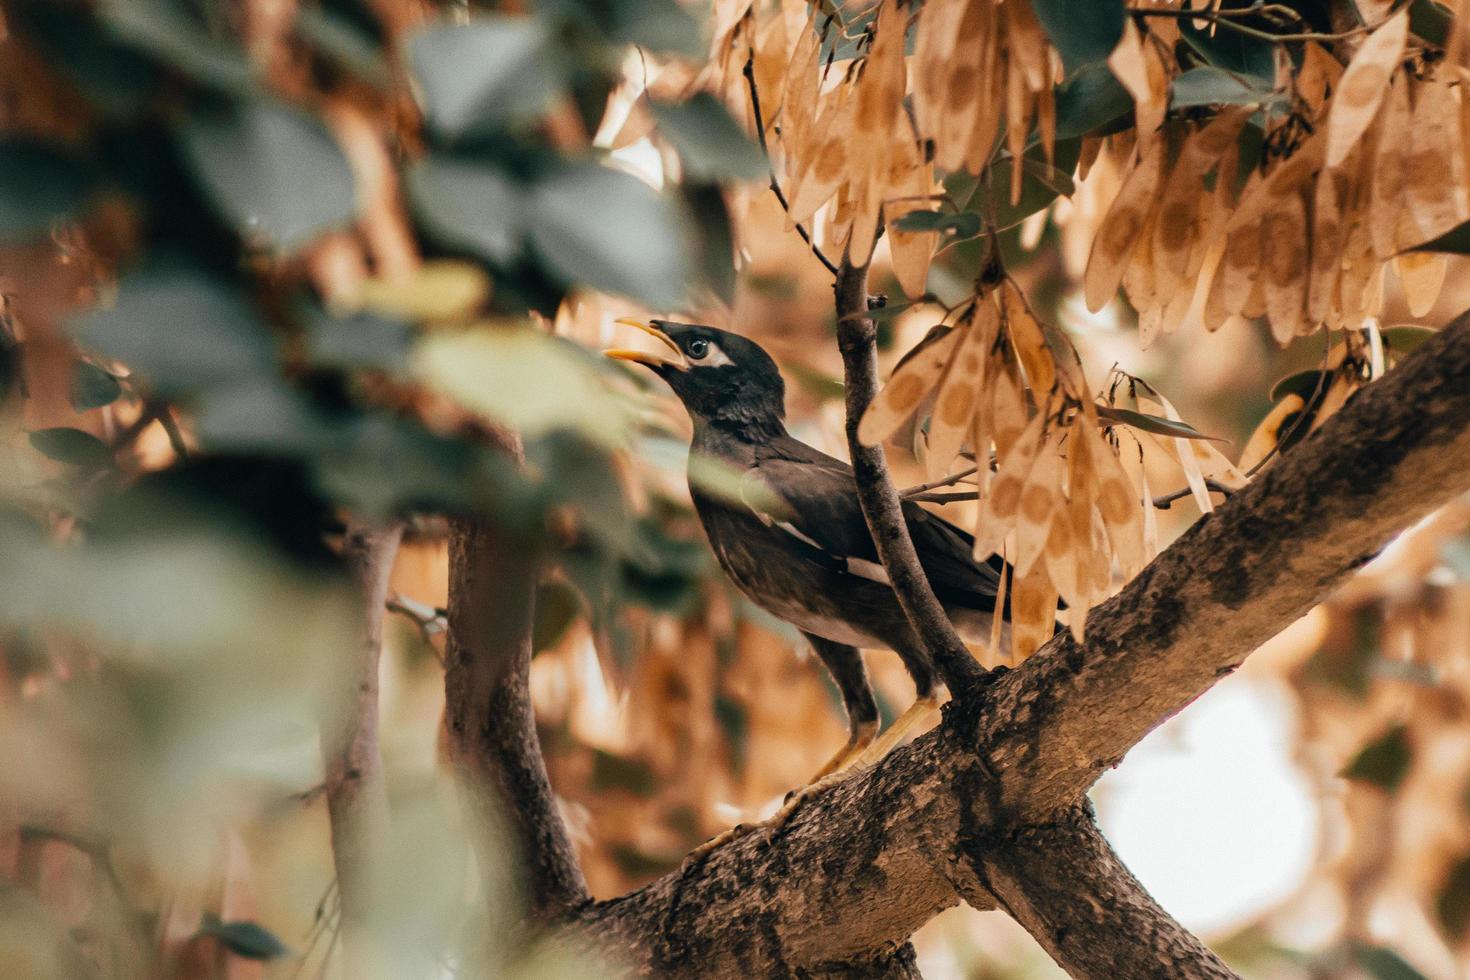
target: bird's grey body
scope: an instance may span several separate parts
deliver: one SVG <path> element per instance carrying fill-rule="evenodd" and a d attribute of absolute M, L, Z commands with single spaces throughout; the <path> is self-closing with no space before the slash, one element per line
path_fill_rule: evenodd
<path fill-rule="evenodd" d="M 652 367 L 679 395 L 695 424 L 691 455 L 711 458 L 738 472 L 740 493 L 715 495 L 691 480 L 690 491 L 714 553 L 729 578 L 758 606 L 803 631 L 834 678 L 847 710 L 851 732 L 849 746 L 828 767 L 840 765 L 872 741 L 877 725 L 876 705 L 859 649 L 885 647 L 898 653 L 915 683 L 918 708 L 936 703 L 937 672 L 925 648 L 910 627 L 884 571 L 860 507 L 852 467 L 792 437 L 785 429 L 784 384 L 773 359 L 757 345 L 738 335 L 701 325 L 627 321 L 656 336 L 678 356 L 671 360 L 628 349 L 608 353 Z M 997 557 L 981 563 L 973 558 L 971 535 L 915 504 L 905 503 L 903 513 L 919 559 L 936 594 L 962 635 L 973 642 L 988 643 L 1004 562 Z M 905 730 L 901 718 L 877 744 L 875 750 L 889 744 Z"/>
<path fill-rule="evenodd" d="M 719 563 L 731 580 L 757 605 L 808 634 L 855 648 L 891 648 L 903 658 L 921 696 L 930 692 L 936 680 L 928 655 L 913 633 L 882 568 L 859 505 L 852 468 L 780 431 L 731 430 L 697 421 L 691 452 L 717 459 L 742 471 L 742 500 L 708 494 L 693 480 L 690 493 Z M 973 561 L 970 536 L 912 503 L 904 509 L 925 570 L 958 631 L 971 643 L 988 643 L 999 580 L 999 565 Z"/>

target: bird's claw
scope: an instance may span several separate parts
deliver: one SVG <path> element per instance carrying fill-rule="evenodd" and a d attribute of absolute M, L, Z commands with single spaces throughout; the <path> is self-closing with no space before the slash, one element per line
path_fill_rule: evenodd
<path fill-rule="evenodd" d="M 683 864 L 684 870 L 692 870 L 702 865 L 715 850 L 758 831 L 765 831 L 765 843 L 767 847 L 776 840 L 799 810 L 811 799 L 840 782 L 852 773 L 851 768 L 824 777 L 787 793 L 783 801 L 783 806 L 771 817 L 762 822 L 737 824 L 707 840 L 688 853 Z"/>

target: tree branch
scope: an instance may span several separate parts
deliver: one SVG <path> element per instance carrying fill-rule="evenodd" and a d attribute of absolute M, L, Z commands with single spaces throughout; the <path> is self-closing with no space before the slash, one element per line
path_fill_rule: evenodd
<path fill-rule="evenodd" d="M 343 686 L 322 722 L 321 741 L 334 866 L 340 888 L 342 921 L 348 974 L 355 976 L 376 976 L 368 950 L 354 932 L 366 926 L 375 905 L 376 859 L 382 852 L 389 816 L 378 733 L 379 667 L 383 636 L 384 603 L 390 574 L 402 534 L 402 525 L 379 528 L 348 521 L 342 552 L 351 576 L 358 589 L 362 618 L 357 648 L 339 674 Z"/>
<path fill-rule="evenodd" d="M 978 906 L 1000 905 L 1032 931 L 1063 967 L 1078 976 L 1223 977 L 1230 971 L 1167 917 L 1117 862 L 1079 807 L 1093 780 L 1147 733 L 1237 666 L 1252 650 L 1327 596 L 1389 538 L 1470 486 L 1470 315 L 1456 321 L 1380 380 L 1359 391 L 1332 419 L 1186 533 L 1116 596 L 1091 612 L 1084 647 L 1063 632 L 1023 665 L 980 689 L 978 698 L 951 702 L 939 727 L 807 803 L 774 840 L 751 834 L 715 851 L 702 865 L 671 874 L 628 896 L 586 907 L 579 920 L 620 954 L 658 975 L 844 975 L 883 970 L 918 925 L 962 898 Z M 848 275 L 844 303 L 863 293 L 860 275 Z M 863 353 L 860 336 L 845 340 L 845 349 Z"/>
<path fill-rule="evenodd" d="M 924 643 L 954 697 L 971 696 L 983 681 L 985 674 L 963 643 L 934 594 L 912 544 L 902 510 L 902 502 L 888 472 L 882 446 L 864 446 L 857 437 L 860 420 L 878 390 L 875 323 L 868 315 L 867 266 L 856 267 L 844 256 L 835 283 L 838 341 L 844 362 L 846 433 L 861 506 L 880 558 L 913 631 Z"/>
<path fill-rule="evenodd" d="M 446 640 L 445 723 L 449 752 L 473 826 L 472 839 L 487 873 L 499 865 L 507 851 L 518 851 L 526 868 L 531 915 L 541 921 L 561 916 L 589 900 L 585 881 L 551 790 L 539 744 L 528 687 L 537 564 L 536 547 L 488 524 L 459 520 L 452 523 L 450 553 L 449 627 Z"/>

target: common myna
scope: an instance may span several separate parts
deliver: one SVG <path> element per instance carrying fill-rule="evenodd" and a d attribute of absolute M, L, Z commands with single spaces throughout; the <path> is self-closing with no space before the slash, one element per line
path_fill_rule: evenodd
<path fill-rule="evenodd" d="M 878 760 L 939 705 L 939 678 L 923 643 L 910 628 L 883 569 L 861 510 L 852 467 L 792 437 L 785 428 L 784 384 L 774 359 L 757 344 L 733 333 L 704 325 L 626 319 L 618 321 L 646 331 L 668 348 L 668 355 L 621 349 L 606 351 L 607 356 L 649 366 L 679 395 L 693 421 L 692 454 L 715 458 L 741 472 L 740 502 L 712 495 L 691 480 L 690 493 L 715 555 L 727 575 L 756 604 L 802 631 L 830 672 L 845 704 L 851 736 L 846 745 L 818 772 L 812 785 L 854 763 Z M 988 643 L 1003 562 L 998 556 L 979 563 L 972 556 L 972 536 L 911 502 L 903 508 L 917 554 L 935 592 L 962 637 Z M 916 686 L 917 701 L 878 739 L 878 708 L 859 649 L 883 647 L 898 653 Z M 787 816 L 805 794 L 788 801 Z"/>

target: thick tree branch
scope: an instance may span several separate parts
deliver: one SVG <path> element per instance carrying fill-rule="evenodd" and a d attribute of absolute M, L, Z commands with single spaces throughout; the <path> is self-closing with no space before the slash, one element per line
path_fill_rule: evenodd
<path fill-rule="evenodd" d="M 1470 314 L 1453 322 L 1382 380 L 1357 392 L 1340 412 L 1182 536 L 1115 597 L 1090 611 L 1083 648 L 1063 632 L 1024 667 L 997 684 L 996 706 L 980 737 L 1006 784 L 1006 795 L 1037 816 L 1072 802 L 1144 735 L 1236 668 L 1249 652 L 1310 609 L 1398 532 L 1470 486 Z"/>
<path fill-rule="evenodd" d="M 1470 317 L 1462 317 L 1379 381 L 1365 388 L 1316 434 L 1299 444 L 1175 543 L 1117 596 L 1091 612 L 1085 647 L 1063 634 L 1020 667 L 947 708 L 942 726 L 809 802 L 774 841 L 754 834 L 718 850 L 703 865 L 672 874 L 631 895 L 586 908 L 580 919 L 624 956 L 660 975 L 841 975 L 880 970 L 918 925 L 961 898 L 980 905 L 999 904 L 1034 932 L 1061 965 L 1077 976 L 1230 976 L 1228 970 L 1162 913 L 1108 851 L 1078 807 L 1100 771 L 1331 591 L 1396 532 L 1470 487 Z M 847 303 L 862 292 L 849 278 Z"/>
<path fill-rule="evenodd" d="M 473 825 L 472 838 L 487 872 L 499 866 L 507 852 L 518 852 L 525 866 L 531 915 L 540 921 L 557 917 L 589 900 L 586 885 L 550 787 L 539 744 L 529 692 L 529 673 L 537 564 L 535 544 L 514 539 L 500 528 L 460 519 L 452 524 L 450 551 L 450 590 L 445 662 L 445 725 L 449 751 Z"/>
<path fill-rule="evenodd" d="M 937 599 L 920 564 L 903 516 L 901 499 L 890 477 L 881 446 L 864 446 L 858 438 L 858 424 L 878 390 L 875 323 L 867 314 L 867 266 L 856 267 L 844 256 L 835 283 L 838 340 L 844 362 L 847 439 L 861 507 L 878 552 L 911 627 L 929 651 L 938 670 L 955 697 L 971 696 L 983 681 L 985 673 L 966 648 Z"/>
<path fill-rule="evenodd" d="M 1079 807 L 1065 812 L 1056 823 L 1026 828 L 986 863 L 988 885 L 1004 909 L 1023 926 L 1075 977 L 1157 977 L 1161 980 L 1220 980 L 1237 976 L 1214 953 L 1162 911 L 1111 850 L 1087 811 Z"/>
<path fill-rule="evenodd" d="M 347 971 L 354 976 L 375 976 L 363 942 L 353 934 L 365 925 L 377 900 L 373 893 L 377 860 L 387 831 L 388 806 L 378 734 L 379 700 L 379 667 L 383 636 L 384 601 L 402 533 L 401 524 L 380 528 L 349 521 L 341 551 L 358 590 L 362 617 L 358 645 L 339 674 L 343 685 L 322 723 L 321 740 L 334 865 L 340 892 Z"/>

